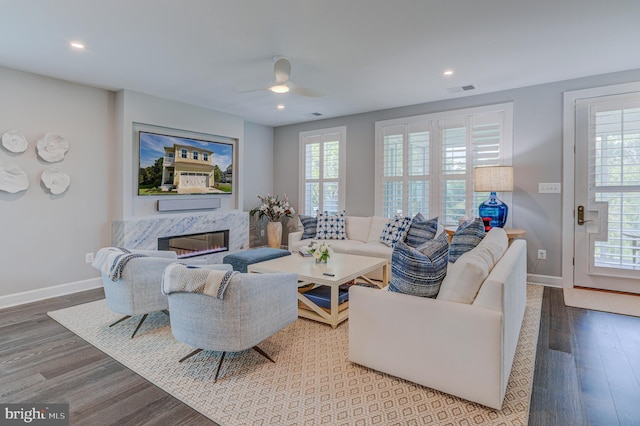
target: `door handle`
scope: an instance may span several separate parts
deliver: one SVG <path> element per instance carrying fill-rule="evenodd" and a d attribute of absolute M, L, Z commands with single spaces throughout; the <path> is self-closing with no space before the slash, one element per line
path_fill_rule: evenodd
<path fill-rule="evenodd" d="M 579 225 L 583 225 L 587 222 L 593 221 L 591 220 L 585 220 L 584 217 L 584 206 L 580 205 L 579 207 L 578 205 L 577 224 Z"/>

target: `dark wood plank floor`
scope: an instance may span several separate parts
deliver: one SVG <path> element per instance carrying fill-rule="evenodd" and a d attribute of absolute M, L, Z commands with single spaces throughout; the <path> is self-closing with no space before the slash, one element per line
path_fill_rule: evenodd
<path fill-rule="evenodd" d="M 70 402 L 71 424 L 92 425 L 215 425 L 215 423 L 148 382 L 73 334 L 47 316 L 45 312 L 98 299 L 104 297 L 101 290 L 94 290 L 0 310 L 0 402 Z M 531 404 L 529 425 L 640 425 L 640 318 L 565 307 L 561 289 L 545 288 Z"/>
<path fill-rule="evenodd" d="M 0 402 L 7 403 L 39 402 L 46 403 L 70 403 L 70 423 L 76 425 L 217 425 L 212 421 L 131 371 L 81 339 L 47 316 L 45 312 L 104 298 L 103 290 L 99 289 L 0 310 Z"/>
<path fill-rule="evenodd" d="M 545 288 L 542 309 L 534 378 L 529 425 L 640 425 L 640 318 L 581 309 L 565 307 L 562 289 Z"/>

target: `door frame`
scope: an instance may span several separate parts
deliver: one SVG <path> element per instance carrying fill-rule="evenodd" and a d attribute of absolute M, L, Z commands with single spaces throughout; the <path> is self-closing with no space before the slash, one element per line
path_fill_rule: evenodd
<path fill-rule="evenodd" d="M 575 282 L 574 265 L 574 251 L 575 193 L 574 181 L 575 169 L 575 104 L 578 99 L 585 99 L 640 91 L 640 82 L 627 83 L 579 90 L 563 92 L 563 175 L 562 218 L 562 286 L 572 288 Z"/>

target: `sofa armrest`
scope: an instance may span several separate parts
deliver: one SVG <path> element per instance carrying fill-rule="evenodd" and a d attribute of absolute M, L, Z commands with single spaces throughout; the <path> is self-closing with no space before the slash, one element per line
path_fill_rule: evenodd
<path fill-rule="evenodd" d="M 500 388 L 502 345 L 502 312 L 464 304 L 414 296 L 352 285 L 349 296 L 349 360 L 361 365 L 497 409 L 502 406 L 502 393 Z"/>
<path fill-rule="evenodd" d="M 295 243 L 296 243 L 302 240 L 303 231 L 295 231 L 288 234 L 288 245 L 287 247 L 291 249 Z"/>
<path fill-rule="evenodd" d="M 526 306 L 526 285 L 527 273 L 526 240 L 514 240 L 498 263 L 494 267 L 482 286 L 473 304 L 479 307 L 497 310 L 503 312 L 503 364 L 501 381 L 503 393 L 505 392 L 513 362 Z"/>

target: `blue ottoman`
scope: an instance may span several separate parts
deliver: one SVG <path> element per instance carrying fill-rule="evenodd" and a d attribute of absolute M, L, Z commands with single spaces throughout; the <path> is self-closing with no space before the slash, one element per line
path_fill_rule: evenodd
<path fill-rule="evenodd" d="M 234 253 L 227 255 L 223 258 L 223 263 L 232 265 L 234 271 L 238 271 L 246 274 L 248 265 L 286 256 L 291 254 L 288 250 L 273 248 L 257 248 L 241 252 Z"/>

